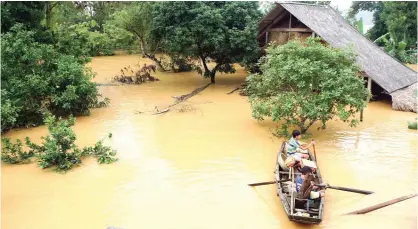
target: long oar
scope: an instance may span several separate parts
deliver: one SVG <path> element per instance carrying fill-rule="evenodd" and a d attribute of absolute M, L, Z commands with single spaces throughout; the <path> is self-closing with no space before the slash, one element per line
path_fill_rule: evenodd
<path fill-rule="evenodd" d="M 316 155 L 315 144 L 313 146 L 314 155 L 316 163 L 317 164 L 318 163 Z M 314 141 L 314 139 L 311 140 Z"/>
<path fill-rule="evenodd" d="M 370 195 L 368 194 L 372 194 L 375 192 L 364 190 L 356 189 L 344 187 L 334 186 L 328 186 L 327 188 L 338 190 L 344 191 L 357 193 L 361 194 Z"/>
<path fill-rule="evenodd" d="M 325 186 L 321 185 L 318 186 L 323 186 L 323 187 L 332 189 L 344 191 L 356 193 L 368 195 L 371 194 L 375 193 L 374 192 L 365 190 L 356 189 L 344 187 L 336 186 L 330 186 L 329 184 L 325 184 Z M 316 163 L 318 163 L 316 155 L 315 145 L 313 145 L 314 155 Z M 311 140 L 314 141 L 314 139 Z"/>
<path fill-rule="evenodd" d="M 344 187 L 336 186 L 331 186 L 327 184 L 321 184 L 316 186 L 327 188 L 338 190 L 350 192 L 362 194 L 369 195 L 369 194 L 373 194 L 375 192 L 364 190 L 356 189 Z"/>
<path fill-rule="evenodd" d="M 357 210 L 346 214 L 365 214 L 372 211 L 388 206 L 405 200 L 412 198 L 417 196 L 417 193 L 413 193 L 415 194 L 412 194 L 404 196 L 394 199 L 372 206 L 363 209 Z"/>
<path fill-rule="evenodd" d="M 284 179 L 286 180 L 274 181 L 264 182 L 256 183 L 252 183 L 247 185 L 250 186 L 259 186 L 264 185 L 275 184 L 277 182 L 279 183 L 289 181 L 292 179 Z"/>

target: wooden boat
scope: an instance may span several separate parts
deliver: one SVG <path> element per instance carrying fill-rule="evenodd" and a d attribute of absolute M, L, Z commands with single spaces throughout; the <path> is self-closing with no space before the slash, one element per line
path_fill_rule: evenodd
<path fill-rule="evenodd" d="M 288 216 L 289 220 L 294 221 L 299 223 L 310 224 L 319 224 L 322 220 L 324 205 L 324 198 L 320 196 L 315 205 L 317 206 L 309 206 L 308 199 L 300 199 L 296 198 L 295 181 L 297 176 L 301 174 L 299 170 L 294 168 L 293 177 L 289 175 L 290 173 L 289 168 L 286 167 L 284 163 L 287 157 L 286 150 L 286 142 L 283 143 L 277 157 L 276 165 L 275 176 L 277 187 L 277 194 L 279 197 L 285 211 Z M 319 168 L 317 168 L 314 174 L 314 182 L 317 184 L 321 184 L 322 180 Z M 309 160 L 316 162 L 315 158 L 308 149 Z M 288 180 L 291 179 L 291 181 L 279 182 L 280 181 Z M 291 190 L 294 190 L 293 195 Z"/>

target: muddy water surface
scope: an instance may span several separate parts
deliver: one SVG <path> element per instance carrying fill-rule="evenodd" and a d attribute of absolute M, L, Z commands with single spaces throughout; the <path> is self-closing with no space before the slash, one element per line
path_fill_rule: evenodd
<path fill-rule="evenodd" d="M 77 135 L 77 144 L 82 147 L 91 144 L 111 132 L 114 138 L 109 142 L 118 152 L 119 162 L 109 165 L 99 165 L 92 159 L 88 159 L 79 167 L 63 175 L 41 170 L 34 164 L 13 166 L 2 164 L 1 225 L 3 229 L 72 229 L 76 228 L 101 229 L 111 226 L 128 229 L 143 228 L 161 229 L 230 228 L 273 228 L 416 228 L 416 198 L 361 216 L 344 216 L 346 212 L 417 191 L 416 168 L 417 132 L 407 129 L 407 121 L 415 118 L 415 114 L 393 111 L 387 102 L 371 102 L 364 114 L 364 121 L 358 128 L 350 128 L 338 121 L 331 121 L 325 131 L 316 131 L 315 125 L 311 130 L 317 142 L 316 151 L 323 178 L 331 184 L 375 191 L 374 195 L 366 196 L 327 189 L 324 221 L 318 226 L 304 226 L 289 222 L 276 196 L 274 186 L 248 187 L 247 183 L 271 180 L 273 176 L 274 160 L 282 139 L 273 138 L 271 132 L 276 125 L 268 121 L 260 122 L 253 120 L 247 98 L 236 94 L 225 94 L 241 84 L 247 75 L 240 67 L 235 75 L 218 75 L 216 85 L 211 86 L 185 103 L 175 106 L 170 112 L 160 115 L 151 115 L 156 106 L 161 110 L 173 102 L 171 96 L 182 95 L 209 82 L 194 73 L 156 73 L 162 81 L 142 85 L 112 86 L 100 86 L 101 93 L 111 99 L 111 107 L 95 109 L 90 117 L 79 117 L 74 128 Z M 135 56 L 96 57 L 90 66 L 98 73 L 95 82 L 107 84 L 121 68 L 138 63 L 139 59 Z M 28 136 L 40 143 L 40 137 L 47 133 L 46 127 L 42 126 L 36 128 L 11 131 L 5 135 L 14 139 Z"/>

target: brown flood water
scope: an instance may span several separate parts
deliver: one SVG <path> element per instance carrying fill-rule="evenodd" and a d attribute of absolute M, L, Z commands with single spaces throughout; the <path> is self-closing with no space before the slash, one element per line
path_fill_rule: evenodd
<path fill-rule="evenodd" d="M 354 216 L 342 216 L 349 211 L 417 191 L 417 131 L 407 130 L 407 121 L 415 118 L 417 114 L 393 111 L 388 102 L 372 102 L 365 111 L 363 123 L 355 129 L 337 121 L 331 121 L 325 131 L 317 131 L 313 126 L 312 133 L 317 142 L 316 151 L 323 178 L 332 185 L 350 187 L 375 191 L 373 195 L 367 196 L 327 189 L 324 221 L 318 226 L 306 226 L 289 222 L 276 195 L 274 186 L 248 187 L 248 183 L 272 180 L 276 154 L 282 140 L 272 136 L 271 131 L 276 125 L 270 121 L 258 122 L 251 118 L 251 112 L 247 97 L 227 93 L 242 83 L 247 75 L 240 67 L 235 75 L 217 75 L 217 83 L 170 112 L 155 117 L 147 113 L 135 115 L 135 111 L 151 111 L 156 106 L 163 108 L 173 102 L 172 96 L 185 94 L 209 82 L 195 73 L 156 73 L 162 81 L 142 85 L 114 86 L 100 86 L 101 93 L 111 99 L 111 107 L 94 110 L 90 117 L 79 117 L 74 128 L 79 146 L 89 145 L 111 132 L 114 138 L 109 142 L 118 152 L 119 162 L 109 165 L 100 165 L 93 159 L 87 160 L 79 167 L 63 175 L 37 168 L 35 164 L 13 166 L 2 164 L 1 229 L 105 229 L 108 225 L 126 229 L 146 228 L 159 229 L 198 229 L 264 228 L 417 228 L 417 207 L 415 198 L 364 215 Z M 123 67 L 137 63 L 139 57 L 133 56 L 95 57 L 91 65 L 97 74 L 95 82 L 106 83 Z M 46 127 L 42 126 L 36 128 L 11 131 L 5 135 L 14 139 L 28 136 L 39 142 L 41 137 L 47 133 Z"/>

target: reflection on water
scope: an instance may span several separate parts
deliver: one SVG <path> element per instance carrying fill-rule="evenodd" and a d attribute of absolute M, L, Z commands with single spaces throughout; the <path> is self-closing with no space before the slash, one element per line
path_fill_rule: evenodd
<path fill-rule="evenodd" d="M 77 144 L 81 147 L 93 144 L 98 139 L 113 132 L 113 138 L 110 143 L 118 152 L 119 162 L 111 165 L 99 165 L 92 159 L 88 159 L 79 167 L 63 175 L 41 170 L 34 164 L 13 166 L 2 164 L 2 228 L 8 229 L 87 228 L 104 228 L 112 226 L 128 229 L 139 228 L 229 228 L 311 228 L 289 222 L 276 195 L 274 186 L 248 187 L 248 183 L 273 179 L 274 160 L 282 139 L 273 138 L 270 130 L 275 127 L 274 123 L 253 121 L 247 98 L 234 94 L 225 94 L 241 84 L 247 74 L 240 67 L 235 75 L 219 75 L 217 83 L 183 104 L 195 108 L 184 113 L 174 109 L 163 115 L 136 114 L 135 111 L 152 111 L 155 107 L 164 108 L 173 102 L 172 96 L 185 94 L 208 82 L 194 72 L 181 74 L 157 73 L 161 81 L 142 85 L 100 86 L 101 93 L 111 99 L 111 107 L 93 110 L 91 117 L 78 117 L 74 129 L 77 134 Z M 313 126 L 312 131 L 317 143 L 318 162 L 325 180 L 331 184 L 375 191 L 375 195 L 367 196 L 332 190 L 327 191 L 324 221 L 318 228 L 416 228 L 416 203 L 413 199 L 361 216 L 341 216 L 348 211 L 416 191 L 416 164 L 417 132 L 407 129 L 407 121 L 414 118 L 416 114 L 393 111 L 387 102 L 371 102 L 364 114 L 365 120 L 358 128 L 351 128 L 337 121 L 331 121 L 326 131 L 319 131 Z M 138 58 L 134 56 L 95 57 L 91 65 L 98 74 L 94 80 L 99 83 L 107 83 L 124 66 L 137 64 Z M 9 132 L 5 135 L 12 138 L 22 138 L 28 136 L 37 141 L 48 132 L 44 126 L 35 128 Z"/>

